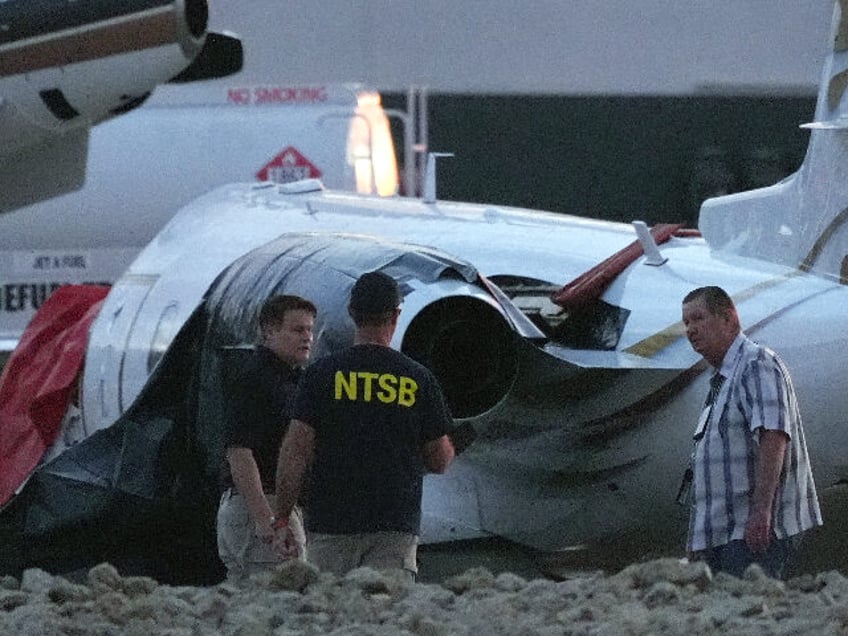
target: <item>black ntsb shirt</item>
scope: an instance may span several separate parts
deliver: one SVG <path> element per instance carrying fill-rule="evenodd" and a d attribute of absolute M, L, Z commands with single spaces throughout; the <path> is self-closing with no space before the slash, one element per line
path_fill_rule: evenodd
<path fill-rule="evenodd" d="M 267 492 L 275 489 L 275 475 L 280 445 L 290 419 L 289 412 L 301 370 L 291 367 L 282 361 L 267 347 L 259 346 L 248 359 L 225 396 L 228 412 L 223 433 L 225 447 L 241 447 L 251 449 L 258 467 L 263 487 Z M 228 464 L 224 462 L 223 488 L 233 487 L 233 483 Z"/>
<path fill-rule="evenodd" d="M 419 533 L 423 470 L 423 445 L 448 433 L 453 424 L 438 382 L 429 370 L 395 349 L 366 343 L 320 359 L 306 369 L 294 399 L 291 416 L 308 424 L 315 430 L 315 450 L 306 499 L 306 526 L 308 531 L 333 534 L 385 531 Z"/>

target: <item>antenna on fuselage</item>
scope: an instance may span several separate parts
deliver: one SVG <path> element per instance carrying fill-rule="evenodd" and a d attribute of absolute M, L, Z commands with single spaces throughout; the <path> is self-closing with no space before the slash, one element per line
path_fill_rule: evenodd
<path fill-rule="evenodd" d="M 647 265 L 660 266 L 664 264 L 668 259 L 662 255 L 655 240 L 645 222 L 639 220 L 635 220 L 631 223 L 635 230 L 644 254 L 646 258 L 645 262 Z"/>
<path fill-rule="evenodd" d="M 424 185 L 422 199 L 424 203 L 436 203 L 436 158 L 447 157 L 453 157 L 454 153 L 434 152 L 430 152 L 427 157 L 427 161 L 424 179 Z"/>

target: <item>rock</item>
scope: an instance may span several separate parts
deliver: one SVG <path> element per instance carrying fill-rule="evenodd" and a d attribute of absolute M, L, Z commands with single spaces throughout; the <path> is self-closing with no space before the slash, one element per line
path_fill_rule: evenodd
<path fill-rule="evenodd" d="M 391 570 L 379 571 L 366 567 L 362 567 L 353 570 L 344 576 L 342 581 L 344 585 L 351 585 L 370 595 L 379 594 L 386 594 L 390 596 L 397 596 L 413 585 L 407 573 L 400 570 Z"/>
<path fill-rule="evenodd" d="M 75 584 L 63 579 L 58 579 L 55 585 L 48 591 L 48 596 L 51 601 L 57 604 L 61 604 L 71 602 L 82 602 L 94 599 L 94 592 L 87 586 Z"/>
<path fill-rule="evenodd" d="M 121 589 L 121 577 L 116 568 L 110 564 L 106 563 L 102 563 L 90 569 L 88 576 L 89 584 L 96 588 L 116 591 Z"/>
<path fill-rule="evenodd" d="M 318 570 L 312 565 L 299 560 L 294 559 L 285 562 L 276 568 L 271 574 L 269 584 L 273 589 L 293 591 L 301 592 L 309 585 L 316 582 L 319 576 Z"/>
<path fill-rule="evenodd" d="M 665 581 L 678 586 L 693 585 L 699 590 L 706 590 L 714 579 L 709 567 L 704 562 L 685 562 L 675 559 L 666 558 L 627 566 L 612 579 L 635 588 L 648 588 L 661 581 Z"/>
<path fill-rule="evenodd" d="M 20 589 L 24 591 L 38 594 L 39 593 L 47 594 L 53 586 L 56 578 L 41 569 L 33 568 L 25 570 L 22 576 Z"/>
<path fill-rule="evenodd" d="M 9 590 L 16 590 L 20 588 L 20 583 L 16 578 L 12 576 L 7 575 L 5 576 L 0 576 L 0 589 Z"/>
<path fill-rule="evenodd" d="M 21 606 L 26 605 L 29 600 L 29 595 L 25 592 L 14 590 L 5 590 L 0 592 L 0 611 L 9 612 Z"/>
<path fill-rule="evenodd" d="M 848 580 L 835 570 L 780 583 L 753 567 L 740 579 L 719 572 L 715 576 L 702 564 L 681 563 L 672 559 L 633 564 L 613 576 L 594 574 L 558 582 L 545 579 L 526 580 L 509 572 L 495 576 L 486 568 L 474 568 L 441 584 L 412 584 L 402 572 L 359 568 L 340 578 L 295 561 L 251 578 L 245 586 L 171 587 L 143 577 L 122 578 L 114 567 L 104 563 L 89 571 L 89 585 L 79 585 L 40 570 L 26 570 L 19 584 L 9 576 L 0 588 L 0 634 L 155 636 L 162 634 L 260 636 L 281 634 L 322 634 L 351 635 L 412 634 L 420 636 L 514 634 L 680 635 L 728 633 L 748 635 L 767 634 L 803 635 L 843 634 L 848 626 Z"/>
<path fill-rule="evenodd" d="M 485 568 L 480 567 L 478 568 L 471 568 L 464 573 L 450 578 L 445 581 L 444 586 L 448 589 L 458 594 L 462 594 L 471 590 L 487 588 L 492 588 L 495 584 L 495 577 L 491 571 Z"/>

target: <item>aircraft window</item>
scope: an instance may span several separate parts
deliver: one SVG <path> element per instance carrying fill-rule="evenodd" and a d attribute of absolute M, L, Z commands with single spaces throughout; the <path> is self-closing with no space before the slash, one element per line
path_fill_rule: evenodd
<path fill-rule="evenodd" d="M 613 350 L 617 347 L 622 331 L 631 311 L 598 300 L 575 312 L 569 312 L 551 301 L 551 296 L 561 288 L 560 284 L 524 277 L 503 275 L 489 277 L 536 326 L 553 341 L 568 347 L 578 349 Z"/>
<path fill-rule="evenodd" d="M 151 373 L 173 340 L 180 326 L 177 316 L 178 302 L 172 302 L 166 306 L 161 315 L 152 338 L 150 349 L 148 354 L 147 369 L 148 374 Z"/>
<path fill-rule="evenodd" d="M 98 389 L 99 401 L 101 409 L 101 417 L 106 418 L 110 416 L 110 411 L 106 396 L 107 393 L 105 381 L 102 376 L 102 368 L 101 371 L 101 376 L 98 382 Z M 114 357 L 114 347 L 110 344 L 106 350 L 106 360 L 109 361 Z"/>
<path fill-rule="evenodd" d="M 78 117 L 80 114 L 69 102 L 62 91 L 58 89 L 40 90 L 39 95 L 45 105 L 57 119 L 67 121 Z"/>

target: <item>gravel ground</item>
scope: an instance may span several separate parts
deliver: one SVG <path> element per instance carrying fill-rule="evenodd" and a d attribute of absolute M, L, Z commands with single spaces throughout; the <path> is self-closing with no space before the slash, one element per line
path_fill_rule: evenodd
<path fill-rule="evenodd" d="M 242 588 L 225 583 L 209 587 L 182 587 L 162 585 L 147 577 L 122 577 L 113 566 L 104 563 L 90 570 L 84 583 L 75 583 L 36 569 L 26 570 L 20 580 L 10 577 L 0 578 L 0 634 L 55 636 L 159 635 L 190 636 L 221 634 L 244 636 L 310 634 L 366 635 L 413 634 L 430 636 L 460 634 L 558 635 L 703 634 L 848 634 L 848 580 L 836 571 L 800 576 L 784 583 L 767 578 L 756 566 L 749 568 L 744 579 L 715 575 L 702 563 L 683 563 L 674 559 L 661 559 L 632 565 L 612 575 L 597 573 L 563 580 L 527 579 L 509 571 L 496 575 L 484 568 L 473 568 L 438 583 L 407 584 L 393 573 L 360 568 L 339 579 L 303 563 L 289 562 L 273 572 L 255 576 Z"/>

